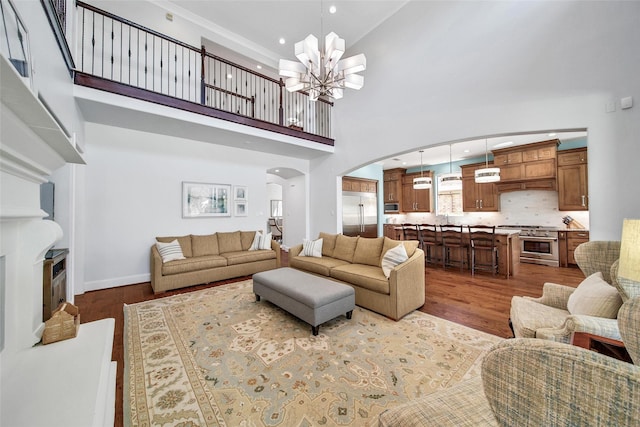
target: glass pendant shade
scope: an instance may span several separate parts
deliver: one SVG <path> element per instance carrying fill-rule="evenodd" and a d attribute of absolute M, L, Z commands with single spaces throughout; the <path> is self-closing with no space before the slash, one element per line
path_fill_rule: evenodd
<path fill-rule="evenodd" d="M 475 170 L 475 183 L 487 183 L 496 182 L 500 181 L 500 168 L 484 168 Z"/>
<path fill-rule="evenodd" d="M 413 188 L 416 189 L 430 189 L 432 185 L 432 179 L 429 177 L 417 177 L 413 179 Z"/>
<path fill-rule="evenodd" d="M 488 167 L 488 143 L 486 138 L 485 140 L 485 168 L 475 170 L 475 183 L 489 183 L 496 182 L 500 181 L 500 169 L 496 167 Z"/>

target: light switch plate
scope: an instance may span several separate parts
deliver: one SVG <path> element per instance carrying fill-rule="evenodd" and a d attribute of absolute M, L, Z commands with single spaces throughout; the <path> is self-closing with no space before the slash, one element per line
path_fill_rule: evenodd
<path fill-rule="evenodd" d="M 631 97 L 626 97 L 621 99 L 621 109 L 627 109 L 632 108 L 633 104 L 633 98 Z"/>

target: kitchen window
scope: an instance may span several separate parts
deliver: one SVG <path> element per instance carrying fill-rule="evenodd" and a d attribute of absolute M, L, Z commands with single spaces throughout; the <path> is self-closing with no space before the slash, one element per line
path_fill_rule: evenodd
<path fill-rule="evenodd" d="M 451 180 L 451 174 L 443 174 L 437 176 L 436 183 L 437 187 L 436 188 L 437 193 L 436 202 L 436 215 L 463 216 L 462 192 L 462 181 L 457 179 Z"/>

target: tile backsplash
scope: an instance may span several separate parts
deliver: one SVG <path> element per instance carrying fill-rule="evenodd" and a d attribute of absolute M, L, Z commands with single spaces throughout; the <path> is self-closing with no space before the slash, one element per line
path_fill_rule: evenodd
<path fill-rule="evenodd" d="M 558 211 L 558 193 L 554 191 L 529 191 L 505 192 L 500 195 L 500 212 L 491 212 L 465 213 L 461 216 L 452 216 L 436 215 L 432 213 L 415 213 L 392 215 L 385 215 L 385 222 L 390 223 L 435 223 L 440 224 L 445 223 L 466 224 L 507 225 L 531 225 L 555 227 L 563 229 L 567 226 L 562 222 L 562 218 L 568 215 L 588 229 L 589 225 L 589 211 Z"/>

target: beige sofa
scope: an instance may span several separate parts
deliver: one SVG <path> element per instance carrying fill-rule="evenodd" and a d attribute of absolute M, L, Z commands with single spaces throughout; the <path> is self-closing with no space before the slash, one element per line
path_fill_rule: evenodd
<path fill-rule="evenodd" d="M 177 239 L 186 259 L 164 262 L 155 244 L 151 248 L 151 283 L 154 293 L 200 284 L 249 275 L 259 272 L 274 269 L 280 266 L 280 245 L 275 241 L 271 241 L 271 250 L 261 250 L 249 251 L 255 235 L 256 231 L 237 231 L 233 232 L 220 232 L 209 235 L 189 235 L 177 237 L 156 237 L 157 242 L 167 243 Z"/>
<path fill-rule="evenodd" d="M 397 320 L 425 303 L 425 269 L 424 252 L 418 248 L 418 241 L 397 241 L 384 237 L 374 238 L 350 237 L 339 234 L 320 233 L 319 238 L 323 238 L 322 257 L 300 256 L 303 245 L 293 246 L 289 251 L 289 267 L 305 271 L 351 285 L 355 291 L 355 301 L 358 305 Z M 384 274 L 380 263 L 386 251 L 403 243 L 410 259 L 392 268 L 388 279 Z"/>

